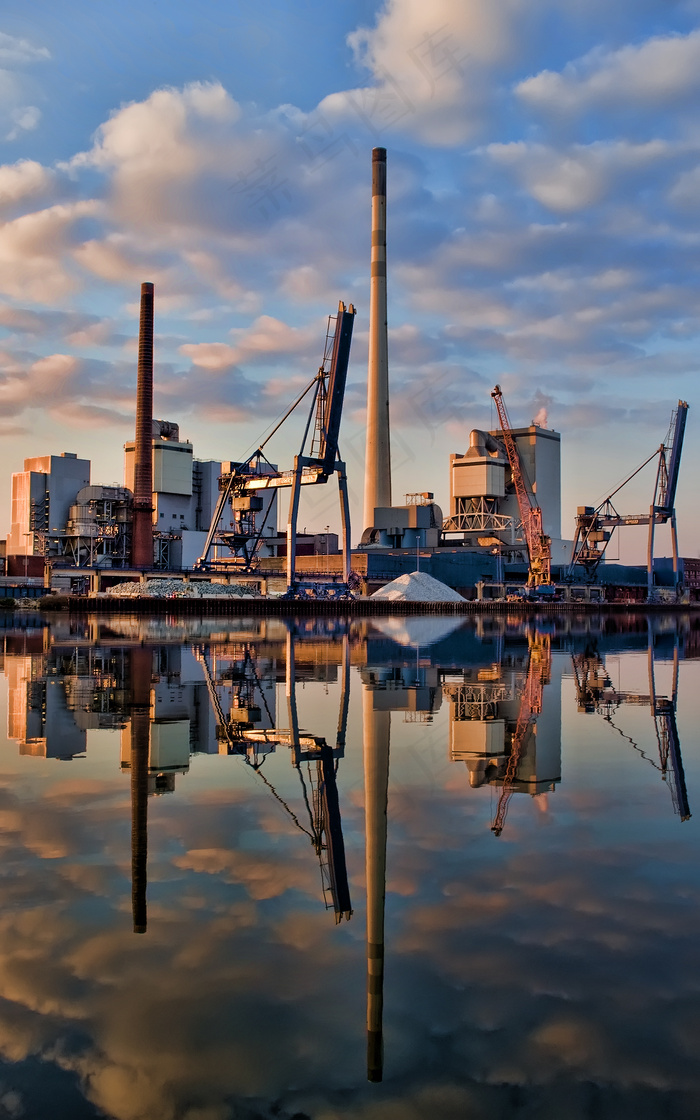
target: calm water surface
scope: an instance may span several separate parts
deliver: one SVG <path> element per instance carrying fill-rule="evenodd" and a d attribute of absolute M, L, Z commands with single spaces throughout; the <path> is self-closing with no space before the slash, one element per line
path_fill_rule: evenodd
<path fill-rule="evenodd" d="M 345 622 L 118 620 L 90 623 L 4 620 L 0 802 L 2 861 L 0 924 L 0 1117 L 226 1120 L 391 1120 L 697 1117 L 700 1113 L 700 750 L 700 630 L 689 616 L 543 619 L 386 619 Z"/>

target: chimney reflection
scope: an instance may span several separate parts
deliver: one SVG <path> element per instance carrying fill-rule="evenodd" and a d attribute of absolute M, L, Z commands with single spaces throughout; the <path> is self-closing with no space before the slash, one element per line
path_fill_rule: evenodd
<path fill-rule="evenodd" d="M 390 732 L 391 710 L 378 710 L 375 704 L 375 692 L 366 687 L 363 691 L 363 752 L 365 795 L 366 878 L 367 901 L 367 1076 L 369 1081 L 381 1082 L 383 1074 L 383 1036 L 384 932 L 386 879 L 387 819 Z"/>
<path fill-rule="evenodd" d="M 150 736 L 152 651 L 141 646 L 131 651 L 131 738 L 130 747 L 131 791 L 132 904 L 133 933 L 145 933 L 147 928 L 147 860 L 148 794 L 148 771 Z"/>

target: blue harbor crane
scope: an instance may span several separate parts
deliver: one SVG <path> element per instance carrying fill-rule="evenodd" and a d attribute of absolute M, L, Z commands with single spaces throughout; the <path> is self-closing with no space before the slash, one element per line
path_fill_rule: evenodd
<path fill-rule="evenodd" d="M 673 555 L 674 584 L 677 596 L 682 591 L 678 561 L 678 545 L 675 500 L 688 407 L 687 402 L 680 400 L 672 415 L 667 436 L 658 449 L 650 456 L 607 497 L 597 507 L 583 506 L 578 508 L 571 560 L 566 573 L 567 581 L 575 579 L 575 567 L 583 567 L 588 579 L 592 581 L 616 528 L 628 525 L 648 525 L 647 564 L 647 592 L 650 599 L 653 594 L 653 566 L 655 529 L 657 525 L 670 523 Z M 658 463 L 653 498 L 648 514 L 622 515 L 614 507 L 612 499 L 658 455 Z"/>
<path fill-rule="evenodd" d="M 318 594 L 318 590 L 297 582 L 295 567 L 297 523 L 301 487 L 310 484 L 325 484 L 334 473 L 338 476 L 342 531 L 344 582 L 333 587 L 338 596 L 346 594 L 350 577 L 350 523 L 346 468 L 340 457 L 338 444 L 355 312 L 354 306 L 340 302 L 337 315 L 329 317 L 322 363 L 316 375 L 253 454 L 243 462 L 231 464 L 231 470 L 222 474 L 219 481 L 220 494 L 202 553 L 195 566 L 201 570 L 215 570 L 218 564 L 209 557 L 213 546 L 227 547 L 233 556 L 226 569 L 233 565 L 237 571 L 249 572 L 254 567 L 265 526 L 266 514 L 258 525 L 258 516 L 263 510 L 263 494 L 285 486 L 291 488 L 286 544 L 287 594 L 291 597 L 305 597 L 306 593 Z M 311 402 L 300 451 L 291 470 L 280 472 L 269 463 L 262 451 L 282 425 L 309 393 Z M 231 526 L 228 530 L 220 525 L 227 505 L 231 508 Z M 307 441 L 313 427 L 309 451 L 305 453 Z"/>

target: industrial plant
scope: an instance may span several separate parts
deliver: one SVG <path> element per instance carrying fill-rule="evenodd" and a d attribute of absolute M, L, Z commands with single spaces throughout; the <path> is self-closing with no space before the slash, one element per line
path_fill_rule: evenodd
<path fill-rule="evenodd" d="M 431 491 L 407 494 L 400 505 L 392 498 L 389 349 L 387 322 L 387 156 L 384 147 L 372 151 L 369 347 L 363 523 L 353 538 L 350 522 L 347 470 L 341 454 L 341 424 L 356 308 L 341 301 L 329 319 L 318 371 L 270 434 L 246 460 L 195 459 L 193 444 L 181 437 L 178 421 L 153 417 L 154 284 L 145 281 L 141 287 L 134 439 L 125 442 L 123 486 L 94 484 L 89 461 L 67 451 L 25 459 L 23 469 L 12 475 L 12 523 L 4 548 L 4 569 L 0 594 L 38 594 L 46 590 L 86 594 L 165 572 L 189 580 L 242 581 L 255 592 L 298 598 L 339 598 L 372 592 L 417 568 L 469 599 L 587 599 L 628 600 L 700 598 L 700 562 L 679 557 L 675 505 L 688 404 L 679 400 L 665 440 L 627 481 L 657 457 L 656 481 L 648 512 L 621 514 L 613 503 L 620 486 L 600 504 L 579 507 L 570 538 L 561 529 L 561 435 L 535 422 L 513 426 L 499 385 L 491 393 L 499 419 L 498 429 L 465 431 L 463 447 L 444 457 L 445 478 L 449 478 L 449 507 L 444 513 Z M 327 484 L 337 479 L 341 532 L 298 533 L 299 502 L 303 486 Z M 642 524 L 649 528 L 646 569 L 606 563 L 605 552 L 615 529 Z M 302 411 L 306 417 L 299 452 L 288 466 L 271 461 L 265 450 L 281 426 Z M 670 524 L 674 557 L 666 562 L 654 556 L 655 526 Z M 290 491 L 286 520 L 279 526 L 281 493 Z"/>

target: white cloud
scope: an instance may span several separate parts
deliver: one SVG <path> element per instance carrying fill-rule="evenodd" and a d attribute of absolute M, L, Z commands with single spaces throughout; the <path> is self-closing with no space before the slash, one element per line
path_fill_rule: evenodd
<path fill-rule="evenodd" d="M 672 203 L 683 209 L 693 210 L 697 211 L 700 201 L 700 166 L 681 174 L 672 188 L 669 196 Z"/>
<path fill-rule="evenodd" d="M 370 87 L 330 94 L 318 108 L 332 118 L 342 117 L 362 121 L 380 137 L 395 127 L 415 136 L 430 145 L 451 145 L 461 143 L 475 134 L 482 122 L 486 105 L 492 94 L 492 81 L 484 78 L 490 68 L 508 56 L 516 43 L 518 16 L 523 10 L 522 0 L 434 0 L 428 5 L 419 0 L 388 0 L 373 28 L 360 28 L 348 37 L 358 62 L 369 70 L 374 81 Z"/>
<path fill-rule="evenodd" d="M 643 172 L 647 168 L 667 161 L 675 152 L 674 146 L 664 141 L 658 140 L 641 144 L 635 144 L 623 141 L 585 145 L 571 145 L 561 150 L 539 144 L 529 144 L 522 141 L 506 144 L 491 144 L 486 150 L 489 156 L 502 165 L 512 167 L 532 196 L 552 211 L 566 213 L 584 209 L 598 202 L 621 176 Z"/>
<path fill-rule="evenodd" d="M 6 141 L 14 141 L 26 132 L 36 129 L 41 118 L 41 112 L 37 106 L 28 102 L 35 99 L 36 89 L 28 77 L 18 69 L 29 64 L 47 60 L 51 57 L 47 48 L 37 46 L 25 39 L 19 39 L 0 31 L 0 128 Z"/>
<path fill-rule="evenodd" d="M 700 30 L 695 30 L 686 35 L 656 36 L 639 45 L 629 45 L 615 51 L 594 50 L 583 58 L 568 64 L 561 73 L 545 70 L 519 83 L 514 92 L 531 107 L 555 113 L 580 113 L 592 106 L 604 106 L 614 110 L 625 105 L 653 107 L 687 99 L 700 89 Z"/>
<path fill-rule="evenodd" d="M 32 131 L 37 128 L 41 118 L 41 111 L 35 106 L 26 106 L 12 111 L 11 118 L 13 122 L 13 126 L 5 138 L 7 141 L 12 141 L 18 138 L 23 132 Z"/>
<path fill-rule="evenodd" d="M 42 61 L 51 57 L 47 48 L 37 46 L 25 39 L 19 39 L 0 31 L 0 65 L 12 67 L 38 61 Z"/>
<path fill-rule="evenodd" d="M 271 154 L 270 137 L 262 131 L 256 138 L 235 129 L 241 118 L 241 109 L 219 83 L 192 83 L 181 90 L 159 88 L 143 102 L 134 102 L 119 109 L 98 130 L 93 148 L 77 155 L 65 165 L 74 174 L 85 166 L 104 172 L 110 184 L 110 205 L 115 219 L 132 227 L 148 228 L 152 237 L 162 231 L 192 227 L 213 229 L 226 208 L 235 209 L 236 198 L 231 189 L 240 173 Z M 212 188 L 216 182 L 217 204 L 213 206 Z"/>
<path fill-rule="evenodd" d="M 212 342 L 214 343 L 185 344 L 180 347 L 180 352 L 191 359 L 194 365 L 200 368 L 215 371 L 219 371 L 229 368 L 235 363 L 236 349 L 228 344 Z"/>
<path fill-rule="evenodd" d="M 53 181 L 53 174 L 39 163 L 31 160 L 21 160 L 13 164 L 7 164 L 0 166 L 0 206 L 6 206 L 33 197 L 46 191 Z"/>
<path fill-rule="evenodd" d="M 78 288 L 78 281 L 66 264 L 69 255 L 74 224 L 82 217 L 93 216 L 100 211 L 99 203 L 91 201 L 80 201 L 75 203 L 58 205 L 19 217 L 0 226 L 0 291 L 14 298 L 51 304 L 63 300 Z"/>
<path fill-rule="evenodd" d="M 215 343 L 185 344 L 180 347 L 180 352 L 191 359 L 196 366 L 211 370 L 222 370 L 238 364 L 252 364 L 266 361 L 273 355 L 289 355 L 306 351 L 315 339 L 317 332 L 311 329 L 294 328 L 271 316 L 261 315 L 249 328 L 235 329 L 230 332 L 234 339 L 234 345 Z"/>
<path fill-rule="evenodd" d="M 0 369 L 0 412 L 12 416 L 26 407 L 47 406 L 62 401 L 69 392 L 79 368 L 79 360 L 68 354 L 55 354 L 35 361 L 26 369 L 12 362 Z"/>
<path fill-rule="evenodd" d="M 280 290 L 292 300 L 302 302 L 319 299 L 326 296 L 328 287 L 326 278 L 318 267 L 306 264 L 289 269 L 283 276 L 280 283 Z"/>

